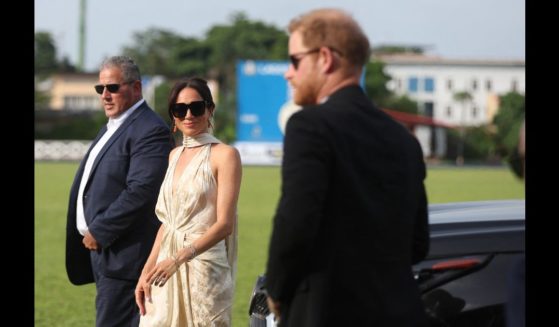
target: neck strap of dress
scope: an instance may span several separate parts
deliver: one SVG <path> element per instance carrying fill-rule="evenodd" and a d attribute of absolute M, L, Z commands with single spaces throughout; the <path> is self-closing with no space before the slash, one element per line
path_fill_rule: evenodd
<path fill-rule="evenodd" d="M 197 147 L 203 145 L 211 143 L 220 143 L 222 142 L 212 135 L 206 132 L 207 133 L 202 133 L 197 135 L 191 136 L 187 136 L 183 135 L 183 145 L 187 148 Z"/>

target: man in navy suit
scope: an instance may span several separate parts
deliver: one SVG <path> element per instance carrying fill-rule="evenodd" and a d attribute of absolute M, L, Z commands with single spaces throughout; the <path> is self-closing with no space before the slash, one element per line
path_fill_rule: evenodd
<path fill-rule="evenodd" d="M 100 67 L 99 84 L 94 87 L 100 98 L 109 122 L 100 131 L 78 169 L 70 193 L 66 232 L 66 268 L 69 279 L 75 286 L 95 282 L 97 290 L 96 303 L 96 326 L 137 326 L 139 322 L 139 313 L 135 304 L 134 291 L 143 266 L 150 252 L 160 223 L 155 215 L 154 210 L 161 183 L 165 173 L 172 142 L 168 126 L 147 104 L 143 98 L 140 72 L 133 60 L 127 57 L 118 56 L 106 59 Z"/>
<path fill-rule="evenodd" d="M 292 115 L 287 123 L 284 144 L 281 197 L 275 215 L 267 265 L 266 282 L 269 307 L 279 319 L 280 326 L 377 326 L 422 326 L 426 320 L 418 288 L 412 272 L 412 264 L 424 258 L 428 252 L 429 238 L 426 194 L 423 182 L 426 172 L 421 148 L 415 137 L 402 126 L 373 105 L 359 85 L 363 67 L 369 61 L 369 42 L 358 24 L 347 14 L 338 10 L 315 10 L 291 21 L 288 47 L 291 63 L 285 76 L 293 88 L 294 103 L 304 106 L 302 110 Z"/>

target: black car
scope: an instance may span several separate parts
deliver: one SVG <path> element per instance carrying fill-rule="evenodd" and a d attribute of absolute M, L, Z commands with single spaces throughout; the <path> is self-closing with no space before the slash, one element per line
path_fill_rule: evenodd
<path fill-rule="evenodd" d="M 507 280 L 511 272 L 513 264 L 524 254 L 525 244 L 525 200 L 500 200 L 496 201 L 465 202 L 441 204 L 433 204 L 429 206 L 429 218 L 431 242 L 428 257 L 413 268 L 431 326 L 505 326 L 505 308 L 507 289 Z M 249 309 L 250 326 L 273 326 L 273 318 L 267 306 L 264 285 L 266 276 L 259 276 L 251 296 Z"/>

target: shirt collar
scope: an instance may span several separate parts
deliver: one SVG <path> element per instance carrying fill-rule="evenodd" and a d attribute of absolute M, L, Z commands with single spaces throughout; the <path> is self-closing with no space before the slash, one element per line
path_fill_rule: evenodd
<path fill-rule="evenodd" d="M 115 118 L 109 118 L 108 122 L 107 123 L 107 129 L 115 129 L 119 127 L 137 108 L 145 102 L 144 98 L 140 100 L 127 110 L 125 111 L 117 117 Z"/>

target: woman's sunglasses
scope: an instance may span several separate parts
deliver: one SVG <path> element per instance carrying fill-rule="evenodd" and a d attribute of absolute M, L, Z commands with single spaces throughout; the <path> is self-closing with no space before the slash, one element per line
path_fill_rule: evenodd
<path fill-rule="evenodd" d="M 206 105 L 206 101 L 194 101 L 189 104 L 183 103 L 177 103 L 172 107 L 171 111 L 173 116 L 177 118 L 182 118 L 186 117 L 188 109 L 190 109 L 191 114 L 196 117 L 201 116 L 205 113 Z"/>

